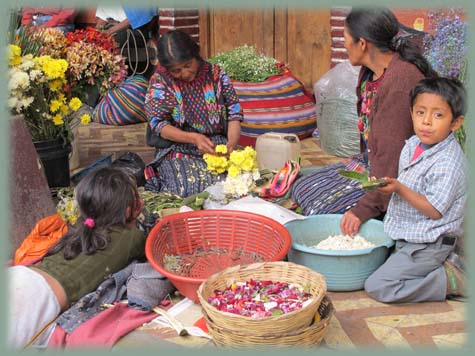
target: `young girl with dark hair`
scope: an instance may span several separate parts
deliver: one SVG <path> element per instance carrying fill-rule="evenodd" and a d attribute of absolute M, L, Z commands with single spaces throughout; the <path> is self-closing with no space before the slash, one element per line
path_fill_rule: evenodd
<path fill-rule="evenodd" d="M 117 168 L 105 167 L 93 171 L 81 180 L 76 188 L 75 194 L 81 214 L 74 226 L 69 226 L 68 231 L 48 252 L 39 263 L 29 266 L 16 266 L 8 268 L 7 275 L 9 283 L 9 315 L 8 344 L 15 348 L 22 348 L 28 345 L 45 346 L 54 328 L 53 322 L 60 313 L 76 302 L 79 298 L 96 289 L 106 278 L 125 267 L 133 261 L 145 258 L 145 236 L 136 226 L 136 220 L 143 208 L 143 202 L 139 197 L 134 177 Z"/>
<path fill-rule="evenodd" d="M 221 68 L 202 59 L 199 45 L 186 33 L 177 30 L 164 33 L 157 42 L 159 66 L 155 74 L 151 78 L 145 100 L 145 110 L 149 124 L 147 137 L 152 134 L 165 144 L 156 144 L 156 158 L 149 166 L 156 175 L 153 185 L 148 179 L 145 188 L 149 190 L 168 191 L 184 197 L 203 191 L 206 187 L 216 182 L 217 176 L 207 171 L 203 157 L 203 153 L 213 153 L 215 145 L 226 144 L 230 153 L 237 145 L 240 135 L 240 125 L 243 115 L 238 97 L 228 76 Z"/>
<path fill-rule="evenodd" d="M 361 133 L 360 145 L 362 154 L 345 164 L 341 163 L 326 167 L 296 182 L 291 198 L 304 208 L 305 215 L 336 213 L 343 214 L 340 226 L 343 234 L 352 235 L 357 233 L 362 223 L 372 218 L 383 219 L 390 198 L 378 192 L 365 192 L 347 179 L 338 175 L 338 170 L 362 167 L 368 171 L 370 176 L 397 176 L 399 154 L 406 140 L 414 134 L 411 117 L 409 94 L 412 88 L 423 78 L 437 76 L 419 49 L 407 27 L 401 25 L 394 14 L 388 8 L 370 7 L 368 8 L 353 8 L 345 19 L 344 32 L 345 46 L 351 65 L 361 66 L 356 90 L 357 96 L 357 111 L 359 118 L 358 126 Z"/>

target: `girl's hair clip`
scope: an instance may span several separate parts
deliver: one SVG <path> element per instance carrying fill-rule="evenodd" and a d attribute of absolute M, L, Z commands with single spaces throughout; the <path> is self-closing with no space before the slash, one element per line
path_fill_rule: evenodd
<path fill-rule="evenodd" d="M 95 224 L 94 219 L 90 218 L 86 218 L 84 222 L 84 226 L 85 225 L 92 229 L 93 227 L 94 229 Z"/>

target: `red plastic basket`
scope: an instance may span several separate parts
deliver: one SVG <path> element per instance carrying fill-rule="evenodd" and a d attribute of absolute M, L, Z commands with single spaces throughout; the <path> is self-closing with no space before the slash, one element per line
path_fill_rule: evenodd
<path fill-rule="evenodd" d="M 278 222 L 268 217 L 253 213 L 229 210 L 199 210 L 164 216 L 152 229 L 147 238 L 145 250 L 148 261 L 155 269 L 168 278 L 183 295 L 198 303 L 197 289 L 209 276 L 231 266 L 258 262 L 277 261 L 283 260 L 291 246 L 291 236 L 285 227 Z M 174 273 L 165 268 L 163 258 L 167 256 L 183 256 L 188 259 L 189 268 L 181 274 Z"/>

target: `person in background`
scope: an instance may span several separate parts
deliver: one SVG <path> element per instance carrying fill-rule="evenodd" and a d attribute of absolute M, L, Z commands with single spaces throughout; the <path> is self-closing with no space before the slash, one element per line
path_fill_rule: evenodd
<path fill-rule="evenodd" d="M 384 229 L 396 242 L 395 251 L 382 266 L 373 273 L 365 282 L 365 289 L 369 295 L 379 301 L 391 303 L 434 301 L 442 301 L 447 298 L 466 296 L 464 272 L 456 266 L 448 256 L 454 251 L 457 240 L 463 233 L 462 229 L 467 196 L 467 164 L 465 156 L 453 133 L 463 124 L 466 107 L 466 94 L 464 88 L 458 80 L 446 78 L 424 79 L 416 85 L 412 91 L 410 97 L 414 130 L 416 134 L 407 140 L 399 158 L 399 173 L 397 178 L 383 177 L 388 185 L 378 188 L 380 193 L 391 197 L 384 221 Z"/>
<path fill-rule="evenodd" d="M 148 79 L 156 66 L 156 47 L 155 43 L 158 36 L 158 8 L 134 8 L 125 6 L 111 7 L 98 6 L 96 10 L 96 28 L 114 37 L 123 55 L 127 57 L 128 71 L 128 75 L 139 74 L 144 74 Z"/>
<path fill-rule="evenodd" d="M 78 9 L 72 8 L 67 8 L 59 7 L 55 8 L 31 7 L 23 7 L 21 13 L 21 25 L 24 26 L 30 25 L 40 27 L 53 28 L 57 28 L 63 31 L 63 33 L 71 32 L 75 30 L 75 24 L 74 22 L 78 12 Z"/>
<path fill-rule="evenodd" d="M 396 176 L 399 155 L 406 139 L 414 134 L 411 118 L 409 96 L 410 91 L 422 78 L 437 76 L 425 58 L 405 26 L 401 25 L 394 14 L 388 8 L 372 6 L 367 8 L 353 8 L 345 19 L 344 30 L 344 43 L 350 63 L 355 66 L 361 66 L 356 90 L 357 96 L 357 111 L 359 118 L 358 126 L 361 133 L 361 154 L 347 162 L 330 165 L 296 182 L 292 194 L 292 199 L 304 208 L 305 215 L 326 214 L 343 214 L 340 224 L 342 233 L 346 235 L 355 235 L 359 230 L 361 224 L 372 218 L 383 219 L 390 198 L 377 191 L 368 193 L 357 187 L 357 183 L 339 175 L 338 171 L 344 169 L 366 171 L 371 176 Z"/>
<path fill-rule="evenodd" d="M 9 309 L 8 344 L 17 350 L 28 346 L 45 347 L 54 329 L 54 321 L 59 314 L 73 304 L 81 297 L 94 290 L 110 275 L 124 268 L 133 261 L 145 258 L 145 235 L 136 226 L 136 220 L 145 205 L 140 198 L 134 177 L 119 168 L 101 167 L 91 172 L 78 183 L 75 192 L 80 214 L 76 223 L 68 228 L 68 232 L 59 240 L 37 264 L 26 266 L 15 266 L 7 269 L 7 277 L 9 284 Z"/>
<path fill-rule="evenodd" d="M 181 31 L 175 30 L 163 34 L 157 42 L 159 66 L 149 81 L 149 88 L 145 97 L 145 111 L 148 122 L 148 135 L 155 137 L 159 142 L 152 144 L 157 148 L 155 160 L 149 165 L 158 179 L 155 184 L 146 184 L 145 189 L 159 191 L 168 191 L 184 197 L 200 192 L 216 181 L 217 177 L 208 171 L 203 157 L 204 153 L 214 153 L 215 145 L 226 144 L 229 153 L 237 146 L 241 131 L 240 124 L 243 119 L 242 109 L 232 84 L 227 74 L 217 65 L 210 64 L 201 57 L 199 45 L 187 34 Z"/>

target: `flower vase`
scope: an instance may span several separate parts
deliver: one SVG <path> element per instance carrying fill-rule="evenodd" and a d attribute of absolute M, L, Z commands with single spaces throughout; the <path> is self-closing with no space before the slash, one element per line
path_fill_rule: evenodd
<path fill-rule="evenodd" d="M 63 139 L 60 137 L 56 139 L 38 141 L 34 141 L 33 143 L 35 147 L 43 166 L 49 188 L 58 187 L 69 187 L 70 181 L 69 154 L 71 150 L 71 146 L 69 143 L 65 143 Z"/>
<path fill-rule="evenodd" d="M 100 97 L 99 90 L 97 86 L 95 85 L 88 85 L 86 88 L 85 94 L 86 100 L 87 105 L 91 107 L 91 108 L 95 108 L 95 107 L 99 101 Z"/>

